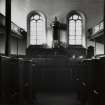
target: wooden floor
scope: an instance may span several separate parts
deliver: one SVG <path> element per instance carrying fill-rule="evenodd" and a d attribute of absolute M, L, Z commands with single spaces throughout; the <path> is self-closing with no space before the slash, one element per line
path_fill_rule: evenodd
<path fill-rule="evenodd" d="M 33 102 L 33 105 L 80 105 L 80 102 L 78 98 L 78 94 L 74 92 L 68 93 L 63 93 L 59 92 L 61 93 L 37 93 Z"/>

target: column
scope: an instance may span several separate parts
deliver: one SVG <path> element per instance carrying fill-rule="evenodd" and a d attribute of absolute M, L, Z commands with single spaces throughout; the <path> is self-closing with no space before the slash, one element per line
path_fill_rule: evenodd
<path fill-rule="evenodd" d="M 6 7 L 5 11 L 6 19 L 5 17 L 6 21 L 6 26 L 5 30 L 6 32 L 6 36 L 5 39 L 6 37 L 5 42 L 5 55 L 8 56 L 10 52 L 10 41 L 11 27 L 11 0 L 6 0 L 5 7 Z"/>
<path fill-rule="evenodd" d="M 105 31 L 104 33 L 104 55 L 105 53 Z M 104 31 L 105 29 L 105 12 L 104 14 Z M 105 11 L 105 0 L 104 2 L 104 13 Z"/>

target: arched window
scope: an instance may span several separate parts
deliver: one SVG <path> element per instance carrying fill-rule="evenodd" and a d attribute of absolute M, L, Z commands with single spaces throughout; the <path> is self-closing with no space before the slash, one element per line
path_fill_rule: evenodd
<path fill-rule="evenodd" d="M 82 20 L 80 16 L 76 14 L 75 14 L 71 16 L 70 15 L 69 22 L 69 44 L 74 45 L 81 45 L 82 43 Z"/>
<path fill-rule="evenodd" d="M 84 45 L 85 43 L 85 22 L 83 14 L 82 16 L 81 13 L 76 12 L 72 11 L 73 12 L 70 12 L 67 18 L 68 22 L 68 44 L 71 45 Z"/>
<path fill-rule="evenodd" d="M 28 15 L 28 28 L 27 26 L 28 35 L 29 41 L 28 39 L 29 45 L 42 45 L 46 43 L 46 18 L 45 17 L 42 13 L 34 11 L 32 12 Z"/>

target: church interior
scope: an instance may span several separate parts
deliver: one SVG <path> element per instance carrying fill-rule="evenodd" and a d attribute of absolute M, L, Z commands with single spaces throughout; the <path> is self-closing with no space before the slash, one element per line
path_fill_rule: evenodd
<path fill-rule="evenodd" d="M 105 105 L 105 57 L 105 46 L 104 23 L 104 0 L 0 0 L 0 105 Z"/>

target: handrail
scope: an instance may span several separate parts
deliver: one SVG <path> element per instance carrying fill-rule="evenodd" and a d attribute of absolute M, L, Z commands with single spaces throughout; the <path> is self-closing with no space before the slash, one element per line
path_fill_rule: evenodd
<path fill-rule="evenodd" d="M 11 20 L 11 28 L 12 32 L 14 32 L 20 36 L 22 36 L 21 31 L 21 30 L 25 31 L 25 30 L 17 25 L 13 22 Z M 4 15 L 0 13 L 0 25 L 4 27 L 5 27 L 5 16 Z"/>

